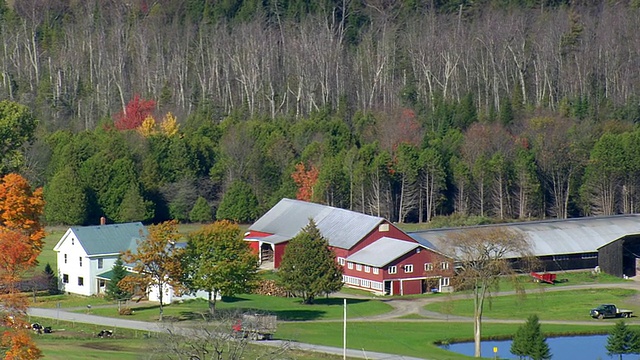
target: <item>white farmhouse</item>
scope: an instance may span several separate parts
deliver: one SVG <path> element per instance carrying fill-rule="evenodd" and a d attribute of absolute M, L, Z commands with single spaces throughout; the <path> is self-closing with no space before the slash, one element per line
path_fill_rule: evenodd
<path fill-rule="evenodd" d="M 113 266 L 120 254 L 128 250 L 135 252 L 138 242 L 149 234 L 141 222 L 129 223 L 79 227 L 70 227 L 53 249 L 57 254 L 59 289 L 64 292 L 88 296 L 104 294 L 107 282 L 111 280 Z M 183 300 L 197 297 L 208 298 L 208 293 L 200 290 L 196 293 L 177 296 L 171 287 L 164 288 L 163 302 L 170 303 L 177 300 Z M 159 301 L 159 290 L 157 285 L 150 285 L 146 296 L 151 301 Z M 131 266 L 124 264 L 128 271 L 132 271 Z"/>
<path fill-rule="evenodd" d="M 129 249 L 134 250 L 137 246 L 137 241 L 147 235 L 147 231 L 141 222 L 131 223 L 115 224 L 69 228 L 53 249 L 57 253 L 58 275 L 60 280 L 59 289 L 65 292 L 89 296 L 103 294 L 108 280 L 108 274 L 121 253 Z M 103 274 L 107 276 L 98 276 Z"/>

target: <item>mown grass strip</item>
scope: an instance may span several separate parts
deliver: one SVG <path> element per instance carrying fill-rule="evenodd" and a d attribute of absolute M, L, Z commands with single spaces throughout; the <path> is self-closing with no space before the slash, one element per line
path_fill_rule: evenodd
<path fill-rule="evenodd" d="M 507 319 L 517 319 L 524 320 L 532 314 L 537 314 L 541 320 L 590 320 L 589 310 L 603 303 L 613 303 L 620 307 L 632 310 L 638 315 L 640 308 L 636 299 L 637 291 L 631 289 L 615 288 L 596 288 L 592 289 L 552 292 L 538 291 L 528 292 L 522 295 L 515 295 L 494 297 L 487 301 L 484 310 L 484 318 Z M 424 309 L 451 315 L 472 317 L 473 313 L 473 299 L 468 299 L 447 301 L 426 305 Z"/>

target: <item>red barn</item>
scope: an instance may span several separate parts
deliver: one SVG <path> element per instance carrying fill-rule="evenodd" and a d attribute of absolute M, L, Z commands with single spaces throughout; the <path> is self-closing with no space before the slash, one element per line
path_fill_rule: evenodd
<path fill-rule="evenodd" d="M 318 204 L 288 199 L 283 199 L 251 226 L 245 235 L 245 239 L 258 254 L 263 268 L 278 268 L 288 241 L 295 236 L 313 219 L 320 231 L 336 254 L 336 261 L 343 266 L 343 280 L 345 285 L 381 294 L 396 295 L 420 294 L 431 291 L 445 291 L 449 289 L 453 268 L 452 260 L 440 253 L 419 243 L 404 232 L 383 218 Z"/>

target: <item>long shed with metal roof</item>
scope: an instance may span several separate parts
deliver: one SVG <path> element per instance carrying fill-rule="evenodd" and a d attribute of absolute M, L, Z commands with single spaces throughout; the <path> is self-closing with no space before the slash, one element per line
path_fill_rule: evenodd
<path fill-rule="evenodd" d="M 556 271 L 580 269 L 593 269 L 597 266 L 604 272 L 620 277 L 627 276 L 631 277 L 636 275 L 636 259 L 640 258 L 640 214 L 548 220 L 494 225 L 484 225 L 478 227 L 507 227 L 514 231 L 523 233 L 530 243 L 533 254 L 541 260 L 546 271 Z M 413 232 L 408 234 L 421 244 L 442 250 L 446 249 L 448 236 L 454 233 L 464 231 L 469 228 L 446 228 Z"/>

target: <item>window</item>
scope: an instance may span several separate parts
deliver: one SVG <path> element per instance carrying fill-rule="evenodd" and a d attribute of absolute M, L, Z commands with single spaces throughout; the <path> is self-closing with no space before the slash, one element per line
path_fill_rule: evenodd
<path fill-rule="evenodd" d="M 388 223 L 384 223 L 379 225 L 379 231 L 382 232 L 388 232 L 389 230 L 389 225 Z"/>
<path fill-rule="evenodd" d="M 360 264 L 356 264 L 356 270 L 358 271 L 362 271 L 362 265 Z"/>
<path fill-rule="evenodd" d="M 348 269 L 353 269 L 353 263 L 352 262 L 348 262 L 347 265 L 348 265 Z"/>
<path fill-rule="evenodd" d="M 364 272 L 366 273 L 370 273 L 370 266 L 365 265 L 364 268 Z"/>
<path fill-rule="evenodd" d="M 83 263 L 82 259 L 83 261 L 82 257 L 79 257 L 79 266 L 82 267 L 82 261 Z"/>
<path fill-rule="evenodd" d="M 404 265 L 404 272 L 407 273 L 412 273 L 413 271 L 413 265 L 411 264 L 406 264 L 408 265 Z"/>
<path fill-rule="evenodd" d="M 63 274 L 63 279 L 62 279 L 65 284 L 69 283 L 69 275 L 67 274 Z"/>
<path fill-rule="evenodd" d="M 433 263 L 425 263 L 424 266 L 425 271 L 433 271 Z"/>
<path fill-rule="evenodd" d="M 371 286 L 371 282 L 370 280 L 362 279 L 360 281 L 360 285 L 361 287 L 370 288 Z"/>
<path fill-rule="evenodd" d="M 373 274 L 377 274 L 375 275 L 379 274 L 379 268 L 373 268 Z"/>
<path fill-rule="evenodd" d="M 102 269 L 103 267 L 103 259 L 101 258 L 99 258 L 97 263 L 97 267 L 98 269 Z"/>
<path fill-rule="evenodd" d="M 83 277 L 78 277 L 78 286 L 82 286 L 84 285 L 84 281 Z"/>
<path fill-rule="evenodd" d="M 65 255 L 64 253 L 64 261 L 65 265 L 67 262 L 67 258 L 68 258 L 66 253 Z"/>
<path fill-rule="evenodd" d="M 440 264 L 441 270 L 448 270 L 449 268 L 449 263 L 447 262 L 443 262 Z"/>
<path fill-rule="evenodd" d="M 444 278 L 442 278 L 441 283 L 442 286 L 449 286 L 450 284 L 450 278 L 446 277 Z"/>
<path fill-rule="evenodd" d="M 397 273 L 397 266 L 389 266 L 388 268 L 388 272 L 389 274 L 393 274 Z"/>
<path fill-rule="evenodd" d="M 71 241 L 71 245 L 74 245 L 74 238 L 72 238 Z"/>
<path fill-rule="evenodd" d="M 345 264 L 345 258 L 341 257 L 338 257 L 338 261 L 339 265 L 344 266 Z"/>

